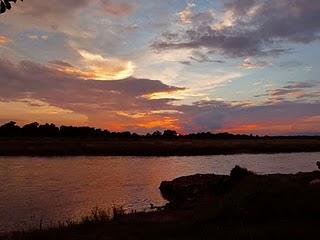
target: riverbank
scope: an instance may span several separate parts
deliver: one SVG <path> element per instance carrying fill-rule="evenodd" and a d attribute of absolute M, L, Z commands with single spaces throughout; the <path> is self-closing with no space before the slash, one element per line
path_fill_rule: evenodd
<path fill-rule="evenodd" d="M 320 138 L 310 138 L 301 139 L 297 138 L 263 139 L 231 139 L 225 140 L 203 139 L 132 139 L 85 139 L 63 138 L 0 138 L 0 156 L 187 156 L 206 155 L 229 154 L 252 153 L 279 153 L 302 152 L 320 152 Z"/>
<path fill-rule="evenodd" d="M 162 182 L 160 188 L 162 193 L 170 202 L 162 208 L 155 208 L 156 212 L 124 214 L 121 208 L 113 211 L 115 217 L 111 218 L 103 211 L 93 211 L 92 215 L 83 219 L 79 223 L 72 222 L 45 230 L 40 229 L 34 231 L 14 233 L 1 239 L 21 240 L 30 239 L 78 239 L 82 240 L 93 239 L 221 239 L 313 239 L 319 238 L 318 228 L 320 221 L 320 171 L 306 173 L 288 174 L 257 175 L 247 170 L 235 167 L 229 176 L 212 174 L 183 177 L 167 182 Z"/>

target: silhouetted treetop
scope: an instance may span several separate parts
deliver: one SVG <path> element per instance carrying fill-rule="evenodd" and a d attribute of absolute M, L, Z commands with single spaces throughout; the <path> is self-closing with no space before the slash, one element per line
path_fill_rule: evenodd
<path fill-rule="evenodd" d="M 226 140 L 231 139 L 253 139 L 268 138 L 277 139 L 286 138 L 284 139 L 293 138 L 320 138 L 320 136 L 276 136 L 272 137 L 266 136 L 257 136 L 242 134 L 219 133 L 203 132 L 183 135 L 179 134 L 174 130 L 169 129 L 162 132 L 158 131 L 153 132 L 152 134 L 148 133 L 144 135 L 140 135 L 136 133 L 131 133 L 130 131 L 118 132 L 111 132 L 107 130 L 104 130 L 87 126 L 78 127 L 72 126 L 62 126 L 58 127 L 51 123 L 40 124 L 36 122 L 30 123 L 20 127 L 13 120 L 0 126 L 0 137 L 49 137 L 58 138 L 62 137 L 71 138 L 93 138 L 106 139 L 110 138 L 131 139 L 145 138 L 149 139 L 215 139 L 217 140 L 222 139 Z"/>
<path fill-rule="evenodd" d="M 16 0 L 0 0 L 0 14 L 5 13 L 6 11 L 11 9 L 12 8 L 11 3 L 12 2 L 16 3 L 18 1 Z M 20 0 L 22 1 L 24 0 Z"/>

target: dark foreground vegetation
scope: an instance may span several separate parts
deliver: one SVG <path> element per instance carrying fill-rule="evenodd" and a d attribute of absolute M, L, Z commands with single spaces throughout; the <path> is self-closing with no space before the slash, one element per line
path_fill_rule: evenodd
<path fill-rule="evenodd" d="M 211 174 L 205 175 L 197 175 L 179 178 L 169 182 L 163 182 L 160 187 L 163 196 L 170 201 L 165 207 L 159 208 L 154 212 L 125 214 L 122 209 L 113 208 L 113 218 L 107 212 L 95 209 L 91 216 L 83 218 L 80 222 L 73 222 L 43 230 L 39 229 L 34 231 L 13 233 L 2 238 L 8 240 L 49 239 L 77 239 L 81 240 L 94 239 L 183 239 L 288 239 L 319 239 L 320 209 L 320 172 L 300 173 L 293 175 L 257 175 L 245 169 L 236 166 L 231 172 L 230 176 L 224 176 Z"/>
<path fill-rule="evenodd" d="M 181 135 L 172 130 L 167 130 L 163 132 L 157 131 L 151 134 L 141 135 L 129 132 L 111 132 L 107 130 L 98 129 L 90 127 L 80 127 L 64 126 L 58 127 L 53 124 L 47 124 L 41 125 L 37 123 L 28 124 L 22 127 L 17 126 L 15 122 L 10 122 L 0 126 L 0 155 L 5 156 L 18 156 L 27 155 L 31 156 L 40 155 L 48 156 L 67 155 L 121 155 L 150 156 L 191 155 L 235 154 L 238 153 L 270 153 L 293 152 L 311 152 L 320 151 L 320 136 L 282 136 L 272 137 L 268 136 L 236 135 L 228 133 L 210 133 L 210 132 Z"/>

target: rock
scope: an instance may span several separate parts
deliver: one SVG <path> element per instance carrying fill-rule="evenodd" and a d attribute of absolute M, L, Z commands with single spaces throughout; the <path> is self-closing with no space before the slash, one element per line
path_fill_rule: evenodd
<path fill-rule="evenodd" d="M 228 191 L 231 187 L 231 180 L 229 176 L 210 174 L 199 174 L 191 176 L 178 178 L 172 181 L 165 181 L 161 183 L 160 188 L 161 193 L 163 197 L 171 203 L 177 203 L 181 204 L 184 202 L 191 202 L 196 200 L 202 196 L 209 194 L 220 194 Z"/>
<path fill-rule="evenodd" d="M 163 197 L 171 203 L 180 203 L 193 201 L 207 194 L 216 195 L 228 192 L 239 180 L 245 177 L 250 175 L 254 175 L 254 173 L 244 168 L 237 166 L 232 169 L 230 176 L 223 175 L 207 174 L 199 174 L 191 176 L 177 178 L 172 181 L 163 181 L 160 186 L 160 190 Z"/>
<path fill-rule="evenodd" d="M 171 181 L 165 181 L 161 183 L 160 188 L 161 193 L 164 198 L 171 202 L 174 201 L 181 201 L 188 200 L 190 201 L 194 199 L 199 195 L 204 192 L 209 190 L 210 186 L 211 186 L 221 180 L 224 177 L 213 174 L 198 174 L 193 176 L 183 177 L 178 178 Z"/>

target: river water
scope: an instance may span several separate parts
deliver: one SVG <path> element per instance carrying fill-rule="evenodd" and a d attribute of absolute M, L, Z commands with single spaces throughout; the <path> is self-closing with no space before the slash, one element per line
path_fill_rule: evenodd
<path fill-rule="evenodd" d="M 37 227 L 42 220 L 46 224 L 54 223 L 71 219 L 78 219 L 82 216 L 89 214 L 93 207 L 107 208 L 113 205 L 122 205 L 127 211 L 147 209 L 152 204 L 161 205 L 166 202 L 161 196 L 158 188 L 162 180 L 171 180 L 177 177 L 199 173 L 229 174 L 230 171 L 236 164 L 258 173 L 295 173 L 301 171 L 312 171 L 317 169 L 315 162 L 320 160 L 320 153 L 294 153 L 292 154 L 254 154 L 178 157 L 0 157 L 0 233 L 6 231 L 27 229 Z"/>

